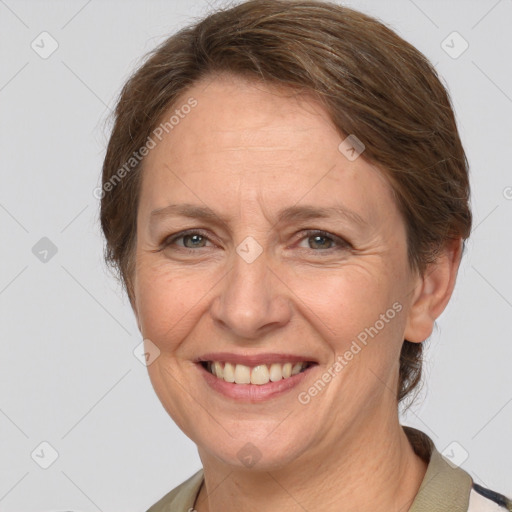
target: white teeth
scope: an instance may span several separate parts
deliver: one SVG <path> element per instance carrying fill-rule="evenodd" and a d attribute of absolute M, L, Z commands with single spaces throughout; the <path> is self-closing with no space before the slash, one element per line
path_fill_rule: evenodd
<path fill-rule="evenodd" d="M 230 363 L 225 363 L 223 371 L 223 379 L 227 382 L 231 382 L 231 383 L 235 382 L 235 370 L 234 366 Z"/>
<path fill-rule="evenodd" d="M 251 381 L 251 371 L 249 367 L 243 365 L 237 364 L 235 368 L 234 376 L 235 378 L 235 382 L 238 384 L 249 384 Z"/>
<path fill-rule="evenodd" d="M 253 368 L 251 372 L 251 377 L 250 381 L 252 384 L 256 384 L 260 385 L 265 384 L 269 382 L 269 368 L 265 365 L 260 365 Z"/>
<path fill-rule="evenodd" d="M 306 362 L 290 363 L 273 363 L 269 365 L 262 364 L 254 367 L 238 364 L 234 365 L 228 362 L 224 363 L 217 361 L 207 363 L 207 370 L 218 378 L 222 379 L 227 382 L 239 384 L 250 384 L 263 385 L 272 382 L 276 382 L 290 377 L 299 373 L 309 366 Z"/>
<path fill-rule="evenodd" d="M 293 375 L 299 374 L 302 369 L 302 363 L 296 363 L 293 367 L 291 373 Z"/>
<path fill-rule="evenodd" d="M 222 365 L 221 363 L 216 361 L 213 365 L 213 372 L 217 377 L 222 378 L 223 378 L 223 370 Z"/>
<path fill-rule="evenodd" d="M 273 363 L 270 367 L 270 373 L 269 377 L 272 382 L 280 381 L 283 377 L 282 366 L 281 364 Z"/>

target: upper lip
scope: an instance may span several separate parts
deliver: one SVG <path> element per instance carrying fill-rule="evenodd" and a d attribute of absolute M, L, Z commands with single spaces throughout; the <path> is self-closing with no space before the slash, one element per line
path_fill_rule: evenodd
<path fill-rule="evenodd" d="M 287 354 L 283 353 L 264 353 L 249 355 L 240 354 L 225 352 L 219 352 L 215 353 L 207 353 L 197 358 L 195 362 L 199 363 L 211 361 L 226 362 L 233 364 L 240 364 L 251 367 L 263 364 L 281 363 L 282 364 L 290 362 L 309 362 L 316 363 L 316 361 L 308 356 Z"/>

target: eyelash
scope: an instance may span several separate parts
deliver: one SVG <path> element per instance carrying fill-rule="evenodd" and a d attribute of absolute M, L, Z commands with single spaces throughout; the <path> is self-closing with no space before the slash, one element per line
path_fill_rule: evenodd
<path fill-rule="evenodd" d="M 304 249 L 306 250 L 310 250 L 314 252 L 331 253 L 332 251 L 345 250 L 352 248 L 352 245 L 347 241 L 337 236 L 322 230 L 305 230 L 305 234 L 300 238 L 299 242 L 303 240 L 314 236 L 318 236 L 329 239 L 334 243 L 338 245 L 338 247 L 331 247 L 327 249 L 321 249 L 317 250 L 313 249 Z M 207 240 L 211 242 L 207 234 L 203 231 L 199 229 L 191 229 L 174 234 L 169 236 L 162 241 L 161 247 L 159 250 L 161 251 L 175 243 L 178 240 L 190 235 L 199 235 Z M 189 254 L 196 253 L 198 249 L 201 249 L 205 247 L 199 247 L 195 249 L 179 246 L 178 251 L 189 253 Z"/>

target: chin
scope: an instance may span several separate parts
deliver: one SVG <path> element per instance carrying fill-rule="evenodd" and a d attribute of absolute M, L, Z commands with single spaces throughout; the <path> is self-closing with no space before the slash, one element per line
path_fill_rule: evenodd
<path fill-rule="evenodd" d="M 284 432 L 284 437 L 269 435 L 266 431 L 259 435 L 255 433 L 231 437 L 225 431 L 222 439 L 217 436 L 213 436 L 211 432 L 205 434 L 204 443 L 196 442 L 203 464 L 207 463 L 208 457 L 213 457 L 226 465 L 239 469 L 245 469 L 257 472 L 262 471 L 274 471 L 289 466 L 307 450 L 308 444 L 306 439 L 300 438 L 299 433 Z M 212 439 L 217 439 L 214 445 Z"/>

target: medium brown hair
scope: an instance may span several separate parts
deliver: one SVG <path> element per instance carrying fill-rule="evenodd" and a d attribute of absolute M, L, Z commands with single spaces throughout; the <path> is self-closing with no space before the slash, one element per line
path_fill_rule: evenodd
<path fill-rule="evenodd" d="M 164 116 L 180 97 L 199 80 L 217 73 L 229 73 L 310 92 L 322 102 L 342 137 L 353 133 L 366 147 L 362 157 L 380 168 L 389 181 L 406 226 L 408 255 L 411 268 L 423 274 L 449 240 L 468 238 L 472 219 L 469 204 L 468 162 L 460 140 L 449 95 L 433 67 L 423 54 L 378 20 L 352 9 L 328 2 L 309 0 L 251 0 L 235 6 L 218 11 L 181 30 L 157 47 L 123 87 L 114 112 L 114 123 L 103 165 L 100 220 L 106 241 L 105 260 L 116 270 L 133 304 L 132 279 L 135 267 L 136 221 L 143 160 L 140 151 Z M 419 384 L 422 367 L 422 344 L 404 341 L 401 352 L 397 396 L 399 402 Z"/>

